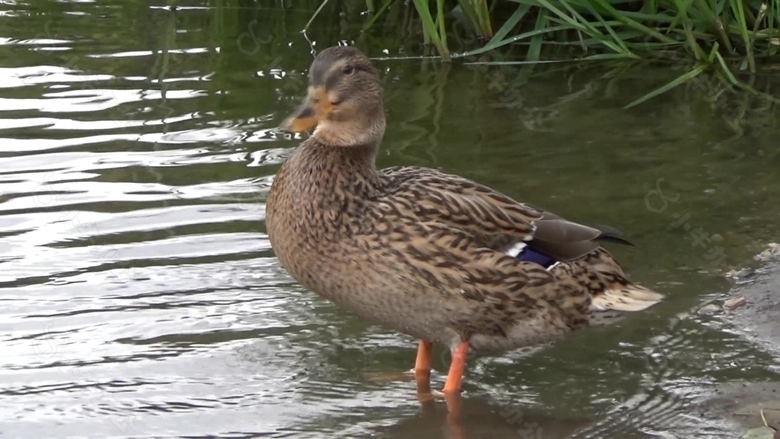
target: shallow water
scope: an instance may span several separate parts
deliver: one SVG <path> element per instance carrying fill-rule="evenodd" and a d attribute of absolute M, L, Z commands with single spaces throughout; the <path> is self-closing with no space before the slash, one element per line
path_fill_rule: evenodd
<path fill-rule="evenodd" d="M 533 71 L 458 65 L 449 68 L 416 59 L 376 61 L 384 73 L 389 127 L 379 165 L 415 164 L 453 171 L 575 220 L 615 225 L 638 246 L 611 248 L 634 280 L 668 294 L 668 301 L 617 325 L 581 333 L 537 352 L 470 359 L 460 421 L 448 424 L 443 402 L 421 408 L 411 380 L 386 378 L 412 368 L 416 342 L 351 316 L 295 284 L 275 261 L 264 228 L 264 202 L 273 174 L 299 139 L 277 138 L 272 131 L 302 96 L 311 48 L 300 31 L 313 10 L 238 7 L 244 3 L 187 2 L 175 12 L 141 2 L 90 3 L 29 2 L 10 6 L 0 17 L 6 35 L 0 41 L 0 279 L 0 436 L 11 438 L 206 437 L 517 437 L 521 429 L 548 438 L 729 436 L 727 427 L 687 415 L 714 382 L 739 379 L 776 379 L 777 361 L 689 309 L 729 288 L 724 272 L 744 265 L 778 234 L 780 117 L 759 101 L 742 97 L 717 98 L 717 90 L 703 80 L 627 111 L 621 107 L 680 73 L 659 68 L 591 66 Z M 331 24 L 326 16 L 309 36 L 321 49 L 355 33 Z M 406 53 L 381 33 L 359 41 L 371 55 L 381 59 Z M 434 380 L 440 386 L 448 359 L 437 351 Z M 760 77 L 757 86 L 777 90 L 777 77 Z"/>

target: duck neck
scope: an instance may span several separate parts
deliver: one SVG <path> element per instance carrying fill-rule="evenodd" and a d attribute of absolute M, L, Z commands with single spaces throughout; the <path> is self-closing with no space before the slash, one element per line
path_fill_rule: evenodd
<path fill-rule="evenodd" d="M 322 142 L 314 136 L 301 145 L 296 153 L 296 171 L 302 174 L 296 181 L 304 181 L 310 183 L 301 188 L 304 197 L 311 196 L 319 205 L 331 203 L 340 208 L 344 207 L 344 200 L 356 197 L 371 197 L 380 183 L 380 177 L 375 164 L 375 160 L 379 146 L 375 144 L 348 146 L 334 146 Z"/>

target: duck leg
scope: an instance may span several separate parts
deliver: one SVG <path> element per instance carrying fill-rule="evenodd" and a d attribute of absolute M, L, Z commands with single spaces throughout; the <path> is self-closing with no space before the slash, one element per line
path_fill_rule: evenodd
<path fill-rule="evenodd" d="M 426 394 L 430 393 L 430 381 L 432 357 L 432 342 L 424 340 L 421 340 L 418 347 L 417 355 L 415 365 L 415 378 L 416 378 L 418 394 Z"/>
<path fill-rule="evenodd" d="M 463 341 L 454 348 L 451 349 L 452 358 L 446 382 L 442 392 L 446 395 L 451 395 L 460 393 L 463 376 L 465 369 L 465 365 L 469 347 L 468 341 Z"/>
<path fill-rule="evenodd" d="M 432 358 L 432 347 L 433 343 L 425 340 L 421 340 L 419 344 L 417 354 L 415 366 L 415 372 L 425 371 L 430 372 L 431 368 Z"/>
<path fill-rule="evenodd" d="M 432 342 L 425 340 L 421 340 L 418 347 L 417 357 L 415 363 L 414 374 L 417 384 L 418 394 L 430 396 L 430 382 L 432 359 Z M 408 380 L 409 376 L 408 372 L 392 372 L 390 373 L 370 373 L 369 378 L 375 382 L 382 382 L 402 380 Z"/>

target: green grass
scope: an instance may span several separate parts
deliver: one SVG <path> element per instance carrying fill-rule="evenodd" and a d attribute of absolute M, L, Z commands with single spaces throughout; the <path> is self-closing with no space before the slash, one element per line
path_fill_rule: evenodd
<path fill-rule="evenodd" d="M 364 29 L 369 32 L 385 20 L 394 20 L 389 11 L 404 9 L 411 10 L 420 32 L 412 37 L 446 62 L 461 58 L 479 57 L 480 62 L 489 63 L 512 52 L 517 63 L 560 61 L 583 61 L 625 60 L 637 62 L 665 63 L 684 71 L 677 79 L 629 105 L 635 105 L 674 87 L 685 83 L 703 72 L 710 72 L 730 86 L 759 94 L 737 78 L 742 74 L 756 74 L 762 64 L 780 55 L 780 0 L 410 0 L 366 0 L 365 7 L 369 12 Z M 457 50 L 453 50 L 452 42 L 457 42 Z M 401 25 L 400 33 L 407 30 Z"/>
<path fill-rule="evenodd" d="M 619 58 L 643 58 L 671 51 L 683 51 L 697 60 L 704 60 L 709 50 L 717 43 L 722 56 L 743 60 L 740 68 L 756 72 L 756 59 L 774 56 L 780 52 L 780 0 L 651 0 L 637 1 L 615 0 L 494 0 L 490 8 L 485 0 L 413 0 L 424 33 L 440 52 L 443 59 L 475 55 L 509 45 L 526 43 L 552 46 L 566 45 L 580 50 L 571 54 L 583 59 L 593 54 L 600 55 L 609 54 Z M 452 34 L 455 22 L 462 22 L 476 40 L 484 39 L 484 45 L 455 54 L 447 53 L 447 36 Z M 497 33 L 492 33 L 492 24 L 501 24 Z"/>

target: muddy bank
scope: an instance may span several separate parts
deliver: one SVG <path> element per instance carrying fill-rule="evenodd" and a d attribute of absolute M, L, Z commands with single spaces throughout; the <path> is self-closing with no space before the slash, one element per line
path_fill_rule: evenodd
<path fill-rule="evenodd" d="M 729 274 L 736 284 L 725 298 L 704 306 L 697 312 L 709 315 L 721 322 L 725 330 L 737 334 L 758 348 L 776 358 L 780 357 L 780 261 L 777 256 L 779 247 L 775 246 L 757 257 L 766 264 L 758 270 L 746 269 Z M 747 430 L 768 425 L 775 429 L 780 429 L 780 381 L 751 382 L 747 381 L 721 383 L 715 386 L 711 395 L 704 399 L 696 411 L 698 416 L 722 424 L 729 424 L 734 430 L 734 438 L 743 438 Z"/>

